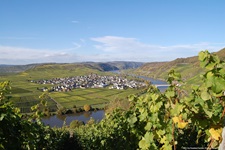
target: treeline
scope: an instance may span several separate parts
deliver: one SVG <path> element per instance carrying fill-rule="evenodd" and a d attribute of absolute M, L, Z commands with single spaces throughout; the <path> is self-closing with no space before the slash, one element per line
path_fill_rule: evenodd
<path fill-rule="evenodd" d="M 200 85 L 193 85 L 189 94 L 182 87 L 186 85 L 181 80 L 181 75 L 173 70 L 169 72 L 167 81 L 170 85 L 166 91 L 162 94 L 155 86 L 150 86 L 147 92 L 141 95 L 133 95 L 129 96 L 130 106 L 127 110 L 120 109 L 116 109 L 111 113 L 106 115 L 105 119 L 98 123 L 91 119 L 85 126 L 79 122 L 74 121 L 69 129 L 65 127 L 58 129 L 45 126 L 40 122 L 40 117 L 42 116 L 46 106 L 46 103 L 43 99 L 40 104 L 32 107 L 32 109 L 35 113 L 31 116 L 32 118 L 28 120 L 23 119 L 20 113 L 9 103 L 4 101 L 4 95 L 9 89 L 9 82 L 1 83 L 0 100 L 1 100 L 0 111 L 0 149 L 83 149 L 87 150 L 100 149 L 106 149 L 110 150 L 119 149 L 123 150 L 126 149 L 145 149 L 156 150 L 161 149 L 166 150 L 192 148 L 203 148 L 207 149 L 217 148 L 222 141 L 222 135 L 225 107 L 225 63 L 219 59 L 216 55 L 211 54 L 207 51 L 198 53 L 201 67 L 207 70 L 201 77 L 202 81 Z"/>

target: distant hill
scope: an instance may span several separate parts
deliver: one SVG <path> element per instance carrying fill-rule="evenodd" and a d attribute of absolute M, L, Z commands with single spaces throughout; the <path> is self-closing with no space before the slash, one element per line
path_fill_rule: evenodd
<path fill-rule="evenodd" d="M 46 79 L 53 78 L 57 78 L 73 76 L 77 76 L 94 73 L 98 73 L 102 71 L 88 64 L 77 64 L 79 63 L 74 64 L 70 64 L 64 63 L 66 64 L 51 63 L 53 64 L 44 64 L 38 65 L 23 72 L 19 73 L 21 76 L 25 76 L 29 78 L 29 80 L 34 80 L 39 79 L 44 77 Z"/>
<path fill-rule="evenodd" d="M 38 65 L 36 64 L 22 65 L 9 65 L 1 64 L 0 67 L 0 74 L 4 74 L 17 73 L 22 72 L 26 70 L 30 69 Z"/>
<path fill-rule="evenodd" d="M 104 63 L 100 62 L 89 62 L 85 63 L 88 64 L 99 69 L 103 71 L 121 70 L 131 69 L 135 69 L 143 65 L 145 63 L 139 62 L 133 62 L 119 61 L 115 61 L 113 62 L 108 62 Z"/>
<path fill-rule="evenodd" d="M 117 70 L 128 69 L 132 69 L 140 67 L 140 66 L 144 64 L 140 62 L 130 62 L 117 61 L 113 62 L 105 62 L 107 63 L 99 62 L 92 62 L 74 63 L 64 63 L 66 64 L 60 63 L 48 63 L 38 64 L 20 65 L 0 65 L 0 74 L 4 74 L 17 73 L 27 71 L 32 72 L 30 71 L 45 70 L 43 71 L 51 70 L 55 70 L 59 69 L 64 70 L 72 70 L 75 68 L 84 68 L 95 69 L 99 71 L 106 71 Z"/>
<path fill-rule="evenodd" d="M 197 79 L 196 75 L 197 75 L 203 71 L 203 70 L 204 69 L 200 68 L 199 63 L 198 56 L 192 56 L 194 57 L 182 58 L 178 58 L 172 61 L 166 62 L 155 62 L 147 63 L 142 66 L 138 68 L 134 71 L 137 75 L 138 74 L 154 78 L 161 79 L 165 79 L 168 77 L 167 75 L 170 70 L 173 69 L 179 72 L 185 81 L 186 80 L 194 80 L 191 82 L 193 82 Z M 223 48 L 223 49 L 214 53 L 220 57 L 220 59 L 225 60 L 225 48 Z"/>

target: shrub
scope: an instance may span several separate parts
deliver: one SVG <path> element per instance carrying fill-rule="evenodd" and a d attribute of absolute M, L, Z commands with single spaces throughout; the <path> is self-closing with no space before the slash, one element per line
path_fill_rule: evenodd
<path fill-rule="evenodd" d="M 91 106 L 86 104 L 85 106 L 84 104 L 84 109 L 86 112 L 91 110 Z"/>

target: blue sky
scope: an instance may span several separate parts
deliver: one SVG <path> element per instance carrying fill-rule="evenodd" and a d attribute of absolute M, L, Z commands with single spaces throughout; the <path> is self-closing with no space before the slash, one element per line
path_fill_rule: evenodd
<path fill-rule="evenodd" d="M 187 57 L 197 55 L 199 51 L 207 49 L 211 52 L 218 51 L 225 47 L 225 0 L 124 0 L 69 0 L 65 1 L 59 0 L 0 0 L 0 64 L 22 64 L 52 62 L 74 62 L 93 61 L 97 62 L 116 61 L 140 61 L 144 62 L 163 61 L 167 61 L 175 59 L 179 57 Z"/>

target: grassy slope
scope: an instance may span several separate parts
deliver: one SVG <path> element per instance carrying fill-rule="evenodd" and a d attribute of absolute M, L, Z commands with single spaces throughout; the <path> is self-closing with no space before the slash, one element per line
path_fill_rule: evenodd
<path fill-rule="evenodd" d="M 141 67 L 135 70 L 135 73 L 142 75 L 143 75 L 158 79 L 164 79 L 164 81 L 167 77 L 168 72 L 172 69 L 173 69 L 179 72 L 184 80 L 190 83 L 197 83 L 199 80 L 199 74 L 205 70 L 201 68 L 200 69 L 198 58 L 199 57 L 195 56 L 193 57 L 183 58 L 179 58 L 175 60 L 168 62 L 159 62 L 147 63 Z M 225 48 L 216 53 L 222 60 L 225 60 Z"/>
<path fill-rule="evenodd" d="M 24 109 L 29 109 L 33 105 L 38 102 L 38 97 L 43 93 L 40 91 L 36 89 L 38 88 L 46 87 L 50 87 L 53 85 L 44 85 L 32 83 L 27 80 L 49 79 L 54 78 L 73 76 L 87 75 L 91 73 L 96 73 L 100 75 L 112 74 L 110 73 L 102 72 L 92 66 L 88 64 L 43 64 L 33 67 L 32 69 L 16 74 L 9 75 L 5 76 L 0 76 L 0 81 L 10 80 L 12 82 L 11 87 L 12 85 L 12 90 L 10 96 L 11 96 L 10 100 L 17 103 L 17 106 L 23 106 Z M 129 95 L 139 91 L 135 90 L 122 90 L 124 91 L 119 90 L 97 89 L 76 89 L 71 92 L 61 92 L 50 93 L 50 96 L 60 103 L 63 107 L 70 108 L 74 105 L 79 106 L 86 104 L 96 104 L 103 103 L 107 102 L 116 98 L 124 98 Z M 49 100 L 49 104 L 52 106 L 56 104 Z"/>

